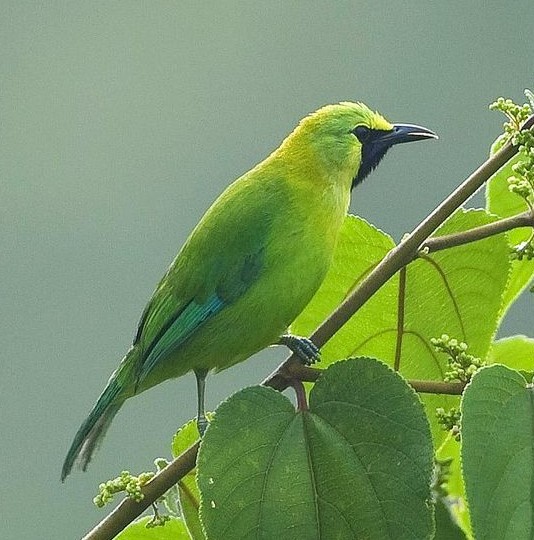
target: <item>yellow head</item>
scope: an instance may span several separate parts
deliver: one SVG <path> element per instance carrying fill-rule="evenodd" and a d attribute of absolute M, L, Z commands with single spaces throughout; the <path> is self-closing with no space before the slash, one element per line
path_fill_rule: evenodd
<path fill-rule="evenodd" d="M 312 159 L 325 169 L 332 172 L 349 169 L 353 178 L 352 187 L 361 182 L 377 165 L 391 147 L 396 144 L 438 137 L 433 132 L 423 127 L 407 124 L 392 124 L 377 112 L 374 112 L 362 103 L 342 102 L 340 103 L 323 107 L 303 119 L 289 137 L 284 141 L 281 150 L 306 159 Z"/>

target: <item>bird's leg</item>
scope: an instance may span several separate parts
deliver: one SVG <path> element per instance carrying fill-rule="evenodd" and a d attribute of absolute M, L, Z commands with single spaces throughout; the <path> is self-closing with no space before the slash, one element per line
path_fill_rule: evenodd
<path fill-rule="evenodd" d="M 320 350 L 312 341 L 304 337 L 288 334 L 284 334 L 279 338 L 278 344 L 287 346 L 293 353 L 297 355 L 302 362 L 306 365 L 311 365 L 320 360 Z"/>
<path fill-rule="evenodd" d="M 208 425 L 208 421 L 205 415 L 205 407 L 204 403 L 205 389 L 205 382 L 208 370 L 204 369 L 195 369 L 194 372 L 196 377 L 197 385 L 197 427 L 200 437 L 202 438 L 205 432 Z"/>

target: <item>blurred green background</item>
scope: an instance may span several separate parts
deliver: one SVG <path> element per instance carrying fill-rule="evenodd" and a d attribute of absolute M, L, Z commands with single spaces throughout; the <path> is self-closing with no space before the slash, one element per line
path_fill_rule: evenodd
<path fill-rule="evenodd" d="M 1 4 L 0 143 L 1 264 L 0 269 L 1 329 L 0 450 L 2 538 L 77 538 L 105 515 L 90 502 L 99 482 L 127 468 L 134 473 L 151 468 L 153 456 L 169 456 L 171 435 L 195 410 L 195 387 L 192 375 L 165 384 L 127 403 L 115 422 L 87 474 L 73 474 L 63 486 L 59 481 L 60 466 L 75 432 L 131 341 L 141 312 L 156 283 L 201 215 L 227 184 L 267 155 L 304 115 L 322 105 L 343 100 L 362 100 L 394 121 L 419 123 L 439 132 L 440 142 L 396 148 L 355 194 L 351 209 L 400 239 L 486 157 L 489 145 L 499 133 L 503 118 L 486 107 L 499 94 L 522 100 L 522 88 L 533 85 L 534 43 L 531 32 L 534 15 L 532 0 L 508 4 L 493 2 L 166 2 L 24 2 L 3 0 Z M 280 348 L 268 350 L 243 364 L 208 380 L 208 403 L 211 408 L 235 390 L 262 380 L 286 355 Z M 532 300 L 524 297 L 507 317 L 505 332 L 532 332 Z"/>

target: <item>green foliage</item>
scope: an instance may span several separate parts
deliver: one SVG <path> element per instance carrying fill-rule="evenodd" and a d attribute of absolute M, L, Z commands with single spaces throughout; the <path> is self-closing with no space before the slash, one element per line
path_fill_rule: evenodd
<path fill-rule="evenodd" d="M 381 363 L 367 358 L 335 363 L 328 369 L 311 391 L 309 411 L 297 411 L 285 397 L 268 388 L 254 387 L 240 391 L 221 405 L 203 440 L 198 461 L 198 480 L 202 495 L 201 514 L 209 538 L 247 538 L 286 538 L 289 530 L 292 538 L 406 538 L 421 539 L 430 537 L 433 528 L 430 491 L 433 454 L 428 423 L 417 395 L 398 375 Z"/>
<path fill-rule="evenodd" d="M 532 420 L 534 416 L 534 403 L 532 397 L 532 388 L 520 373 L 501 365 L 495 365 L 480 370 L 465 391 L 462 401 L 462 459 L 472 523 L 476 540 L 513 539 L 532 538 L 534 531 L 532 491 L 532 479 L 534 475 L 534 433 L 532 429 Z"/>
<path fill-rule="evenodd" d="M 510 367 L 519 371 L 528 379 L 532 379 L 534 372 L 534 339 L 523 335 L 517 335 L 511 337 L 505 338 L 495 341 L 492 345 L 488 359 L 490 363 L 498 363 L 505 364 Z"/>

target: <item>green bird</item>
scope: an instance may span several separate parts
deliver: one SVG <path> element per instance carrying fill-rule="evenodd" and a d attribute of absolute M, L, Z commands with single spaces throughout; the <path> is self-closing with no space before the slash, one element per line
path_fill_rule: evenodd
<path fill-rule="evenodd" d="M 344 102 L 324 107 L 306 117 L 272 154 L 229 186 L 211 206 L 194 229 L 157 287 L 142 315 L 134 342 L 75 436 L 62 468 L 61 479 L 66 479 L 76 461 L 84 471 L 115 415 L 126 400 L 166 380 L 194 371 L 197 381 L 199 430 L 202 435 L 207 423 L 204 413 L 204 388 L 207 372 L 226 369 L 272 344 L 285 344 L 309 364 L 317 358 L 318 351 L 311 341 L 287 333 L 289 326 L 309 302 L 321 284 L 330 265 L 340 229 L 348 210 L 351 190 L 371 172 L 394 144 L 436 138 L 432 131 L 415 125 L 392 124 L 362 103 Z"/>

